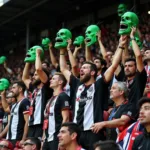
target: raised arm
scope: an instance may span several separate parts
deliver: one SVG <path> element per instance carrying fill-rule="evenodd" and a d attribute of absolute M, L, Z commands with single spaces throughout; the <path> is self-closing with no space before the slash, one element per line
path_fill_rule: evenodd
<path fill-rule="evenodd" d="M 6 91 L 5 90 L 1 92 L 1 94 L 2 106 L 5 112 L 10 113 L 10 108 L 6 100 Z"/>
<path fill-rule="evenodd" d="M 107 82 L 109 82 L 112 78 L 114 74 L 114 73 L 118 66 L 121 60 L 122 52 L 125 48 L 124 49 L 125 44 L 127 41 L 127 36 L 121 36 L 120 41 L 119 39 L 119 44 L 116 51 L 113 59 L 112 64 L 106 71 L 104 75 L 106 83 Z"/>
<path fill-rule="evenodd" d="M 85 55 L 86 61 L 92 61 L 92 57 L 91 48 L 90 46 L 87 46 L 86 41 L 85 39 Z"/>
<path fill-rule="evenodd" d="M 43 72 L 42 65 L 40 56 L 41 54 L 41 49 L 37 49 L 36 52 L 36 57 L 35 64 L 35 68 L 40 79 L 42 83 L 46 83 L 48 81 L 48 77 L 44 71 Z"/>
<path fill-rule="evenodd" d="M 7 62 L 5 60 L 4 65 L 4 67 L 7 72 L 8 73 L 12 75 L 13 73 L 13 71 L 7 66 Z"/>
<path fill-rule="evenodd" d="M 68 82 L 69 84 L 70 80 L 71 72 L 67 69 L 67 65 L 65 57 L 65 54 L 66 50 L 64 49 L 60 49 L 60 69 L 63 74 Z"/>
<path fill-rule="evenodd" d="M 77 58 L 78 51 L 82 48 L 82 45 L 81 45 L 78 47 L 76 46 L 73 53 L 74 58 Z"/>
<path fill-rule="evenodd" d="M 79 74 L 77 66 L 77 63 L 71 51 L 71 46 L 72 42 L 70 38 L 68 41 L 68 44 L 67 49 L 69 58 L 71 65 L 72 70 L 71 70 L 74 76 L 78 77 Z"/>
<path fill-rule="evenodd" d="M 101 37 L 101 31 L 100 31 L 97 33 L 98 41 L 100 49 L 102 55 L 104 60 L 108 63 L 107 52 L 102 42 Z"/>
<path fill-rule="evenodd" d="M 58 60 L 57 62 L 55 55 L 54 57 L 53 48 L 52 41 L 49 45 L 49 49 L 50 59 L 52 63 L 52 64 L 56 69 L 58 66 Z"/>
<path fill-rule="evenodd" d="M 28 89 L 29 89 L 29 85 L 31 82 L 29 75 L 30 71 L 29 72 L 30 68 L 30 63 L 26 63 L 23 71 L 22 79 Z"/>
<path fill-rule="evenodd" d="M 136 32 L 136 28 L 134 27 L 133 26 L 130 34 L 130 40 L 132 41 L 132 45 L 136 60 L 137 68 L 138 71 L 141 72 L 142 72 L 144 68 L 144 64 L 142 59 L 142 55 L 139 47 L 137 44 L 135 39 L 134 36 Z"/>

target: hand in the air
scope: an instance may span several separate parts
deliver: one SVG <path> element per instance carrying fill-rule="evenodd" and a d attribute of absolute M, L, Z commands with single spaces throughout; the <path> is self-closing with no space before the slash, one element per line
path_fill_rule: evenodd
<path fill-rule="evenodd" d="M 131 29 L 130 38 L 134 38 L 135 32 L 136 34 L 137 28 L 135 27 L 131 27 Z"/>

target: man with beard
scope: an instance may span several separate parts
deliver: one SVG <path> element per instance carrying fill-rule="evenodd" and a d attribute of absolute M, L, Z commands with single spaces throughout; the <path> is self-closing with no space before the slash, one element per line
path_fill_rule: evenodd
<path fill-rule="evenodd" d="M 113 61 L 111 66 L 107 69 L 102 78 L 101 78 L 96 81 L 97 73 L 97 69 L 96 65 L 90 62 L 85 62 L 82 66 L 80 70 L 80 80 L 72 75 L 70 71 L 67 69 L 66 64 L 65 53 L 65 49 L 60 49 L 60 68 L 65 77 L 70 84 L 71 88 L 72 104 L 74 109 L 73 114 L 73 122 L 77 123 L 82 130 L 80 141 L 82 147 L 88 150 L 93 150 L 93 145 L 96 141 L 105 139 L 103 130 L 102 130 L 97 133 L 96 134 L 91 131 L 91 127 L 94 123 L 103 121 L 103 112 L 106 108 L 107 110 L 108 96 L 108 89 L 109 83 L 113 76 L 114 72 L 119 64 L 123 49 L 124 49 L 124 45 L 127 41 L 127 40 L 126 36 L 121 36 L 119 44 L 114 57 L 114 61 Z"/>
<path fill-rule="evenodd" d="M 145 88 L 147 77 L 142 58 L 142 55 L 134 37 L 136 31 L 135 27 L 134 29 L 133 27 L 130 35 L 130 39 L 132 42 L 133 51 L 135 56 L 135 58 L 129 58 L 125 60 L 124 69 L 125 77 L 127 78 L 124 78 L 124 75 L 120 74 L 117 76 L 117 80 L 119 76 L 120 81 L 121 81 L 125 80 L 128 88 L 130 92 L 129 93 L 129 102 L 133 103 L 135 107 L 138 101 L 143 95 L 144 90 Z"/>
<path fill-rule="evenodd" d="M 24 144 L 23 143 L 27 136 L 28 131 L 28 127 L 29 111 L 30 101 L 26 98 L 24 96 L 24 92 L 26 88 L 24 83 L 21 81 L 17 82 L 15 82 L 12 87 L 11 92 L 12 92 L 14 97 L 15 97 L 17 101 L 16 103 L 12 105 L 10 113 L 10 117 L 8 131 L 6 139 L 7 139 L 12 142 L 15 147 L 16 142 L 19 141 L 20 141 L 20 144 Z"/>
<path fill-rule="evenodd" d="M 31 80 L 29 74 L 30 76 L 30 63 L 26 63 L 25 66 L 23 73 L 22 79 L 24 82 L 28 90 L 32 92 L 32 96 L 30 110 L 29 115 L 29 126 L 28 137 L 37 137 L 41 138 L 43 133 L 42 126 L 43 128 L 44 115 L 44 111 L 46 104 L 46 103 L 50 96 L 51 92 L 49 86 L 49 78 L 48 80 L 49 73 L 43 68 L 42 67 L 40 55 L 42 50 L 38 49 L 37 48 L 36 53 L 35 68 L 36 70 L 32 78 L 32 82 Z"/>

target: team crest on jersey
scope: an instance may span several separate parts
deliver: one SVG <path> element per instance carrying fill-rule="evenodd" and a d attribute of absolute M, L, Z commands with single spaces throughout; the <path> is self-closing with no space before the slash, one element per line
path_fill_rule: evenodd
<path fill-rule="evenodd" d="M 67 101 L 65 101 L 65 106 L 69 106 L 69 102 Z"/>

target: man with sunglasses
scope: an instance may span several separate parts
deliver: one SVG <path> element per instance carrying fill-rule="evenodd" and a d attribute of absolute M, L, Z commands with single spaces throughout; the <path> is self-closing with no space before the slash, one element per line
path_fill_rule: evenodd
<path fill-rule="evenodd" d="M 23 145 L 24 145 L 23 148 L 23 150 L 40 150 L 41 146 L 41 142 L 38 138 L 34 137 L 30 137 L 28 138 L 27 138 Z"/>

